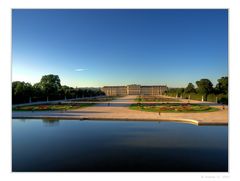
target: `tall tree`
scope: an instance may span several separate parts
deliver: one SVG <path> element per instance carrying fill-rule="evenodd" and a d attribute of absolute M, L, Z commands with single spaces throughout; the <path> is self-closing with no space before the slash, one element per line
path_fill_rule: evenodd
<path fill-rule="evenodd" d="M 177 91 L 178 96 L 181 96 L 184 92 L 184 88 L 178 88 Z"/>
<path fill-rule="evenodd" d="M 40 83 L 36 83 L 33 85 L 33 89 L 34 93 L 33 91 L 34 96 L 38 97 L 42 97 L 43 95 L 43 91 L 42 91 Z"/>
<path fill-rule="evenodd" d="M 59 90 L 59 91 L 62 97 L 63 96 L 68 98 L 70 93 L 70 87 L 65 85 L 60 87 L 62 88 Z"/>
<path fill-rule="evenodd" d="M 12 82 L 12 93 L 13 103 L 15 103 L 28 102 L 30 97 L 32 96 L 33 90 L 32 85 L 29 83 L 27 83 L 19 81 L 14 81 L 16 82 Z"/>
<path fill-rule="evenodd" d="M 198 92 L 202 94 L 203 94 L 204 98 L 204 100 L 207 100 L 208 93 L 209 95 L 213 90 L 213 85 L 211 81 L 207 79 L 202 79 L 198 81 L 196 81 L 196 83 L 198 87 Z"/>
<path fill-rule="evenodd" d="M 216 85 L 216 89 L 217 93 L 221 93 L 226 94 L 228 93 L 228 77 L 226 76 L 227 77 L 222 77 L 219 79 L 218 80 L 218 84 Z"/>
<path fill-rule="evenodd" d="M 184 92 L 187 93 L 195 93 L 196 91 L 194 85 L 191 83 L 190 82 L 186 88 L 185 88 Z"/>
<path fill-rule="evenodd" d="M 59 89 L 61 88 L 61 85 L 60 80 L 58 75 L 48 74 L 50 75 L 46 75 L 42 76 L 40 83 L 39 81 L 40 86 L 43 91 L 45 95 L 45 96 L 49 96 L 57 94 Z"/>

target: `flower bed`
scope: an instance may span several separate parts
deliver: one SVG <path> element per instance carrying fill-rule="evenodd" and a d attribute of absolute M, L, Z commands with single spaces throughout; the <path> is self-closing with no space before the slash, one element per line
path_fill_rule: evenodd
<path fill-rule="evenodd" d="M 130 107 L 130 109 L 134 110 L 138 110 L 152 112 L 163 112 L 182 113 L 180 112 L 185 113 L 190 112 L 188 113 L 201 112 L 207 112 L 218 111 L 219 109 L 217 108 L 205 105 L 193 104 L 186 104 L 172 103 L 174 104 L 169 103 L 167 104 L 132 104 Z"/>
<path fill-rule="evenodd" d="M 76 109 L 80 108 L 95 105 L 92 103 L 67 103 L 61 104 L 63 103 L 59 103 L 57 104 L 51 104 L 35 105 L 23 106 L 19 106 L 15 108 L 13 108 L 13 111 L 47 111 L 64 110 Z"/>

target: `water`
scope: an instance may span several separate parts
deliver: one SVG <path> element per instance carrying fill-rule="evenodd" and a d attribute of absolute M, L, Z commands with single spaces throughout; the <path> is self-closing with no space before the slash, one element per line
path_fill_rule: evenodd
<path fill-rule="evenodd" d="M 188 124 L 169 122 L 119 121 L 92 121 L 60 120 L 54 121 L 30 119 L 23 120 L 19 119 L 13 119 L 13 138 L 12 167 L 13 171 L 151 171 L 174 172 L 183 171 L 188 172 L 195 171 L 228 171 L 228 126 L 197 126 Z"/>

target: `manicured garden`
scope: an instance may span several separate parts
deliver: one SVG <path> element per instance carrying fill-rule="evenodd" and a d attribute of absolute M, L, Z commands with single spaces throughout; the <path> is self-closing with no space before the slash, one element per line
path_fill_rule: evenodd
<path fill-rule="evenodd" d="M 20 106 L 13 108 L 13 111 L 53 111 L 60 110 L 64 111 L 68 110 L 77 109 L 94 105 L 94 103 L 59 103 L 57 104 L 46 104 L 36 105 Z"/>
<path fill-rule="evenodd" d="M 98 97 L 88 98 L 84 98 L 73 100 L 70 101 L 74 102 L 100 102 L 111 101 L 119 97 L 113 96 L 105 96 L 103 97 Z"/>
<path fill-rule="evenodd" d="M 206 105 L 193 104 L 183 103 L 170 103 L 152 104 L 143 104 L 137 103 L 139 104 L 131 104 L 129 108 L 133 110 L 137 110 L 151 112 L 170 113 L 192 113 L 205 112 L 209 112 L 218 111 L 219 109 L 215 107 L 213 107 Z"/>
<path fill-rule="evenodd" d="M 156 96 L 148 95 L 150 96 L 144 95 L 142 96 L 138 96 L 135 100 L 135 101 L 140 102 L 179 102 L 179 100 L 174 98 L 170 98 L 161 96 Z"/>

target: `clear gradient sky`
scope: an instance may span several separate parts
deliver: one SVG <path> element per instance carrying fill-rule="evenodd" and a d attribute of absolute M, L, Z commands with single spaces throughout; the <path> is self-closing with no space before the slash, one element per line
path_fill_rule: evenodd
<path fill-rule="evenodd" d="M 58 74 L 61 80 L 61 84 L 76 87 L 97 87 L 105 85 L 123 85 L 135 83 L 144 85 L 159 84 L 166 84 L 170 87 L 184 87 L 190 82 L 194 83 L 201 78 L 209 78 L 215 85 L 217 79 L 228 74 L 228 17 L 227 10 L 28 10 L 14 9 L 12 15 L 12 77 L 13 81 L 17 80 L 33 83 L 39 82 L 42 75 L 51 74 Z"/>

